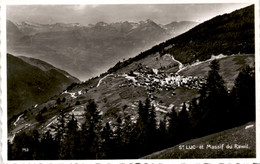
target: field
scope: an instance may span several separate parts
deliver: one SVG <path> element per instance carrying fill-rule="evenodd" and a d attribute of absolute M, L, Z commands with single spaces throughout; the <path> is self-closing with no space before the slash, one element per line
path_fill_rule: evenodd
<path fill-rule="evenodd" d="M 220 66 L 220 74 L 223 78 L 226 83 L 227 88 L 232 88 L 233 86 L 234 81 L 238 74 L 241 70 L 246 64 L 252 66 L 254 66 L 254 61 L 255 59 L 253 54 L 244 54 L 242 55 L 230 56 L 223 58 L 219 60 Z M 188 76 L 207 76 L 208 71 L 210 70 L 209 65 L 210 62 L 209 61 L 207 62 L 203 62 L 203 63 L 186 69 L 180 72 L 181 75 Z"/>

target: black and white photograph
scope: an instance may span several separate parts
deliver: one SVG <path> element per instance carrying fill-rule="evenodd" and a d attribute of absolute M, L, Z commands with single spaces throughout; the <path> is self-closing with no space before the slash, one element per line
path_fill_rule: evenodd
<path fill-rule="evenodd" d="M 1 79 L 6 81 L 6 89 L 1 85 L 2 92 L 1 109 L 4 118 L 2 132 L 2 150 L 6 155 L 4 163 L 22 161 L 37 162 L 67 160 L 74 161 L 111 160 L 120 161 L 140 159 L 142 161 L 160 160 L 191 159 L 257 159 L 257 151 L 257 103 L 257 88 L 259 44 L 258 40 L 259 20 L 259 2 L 251 0 L 239 2 L 191 3 L 128 3 L 104 3 L 54 4 L 50 3 L 36 4 L 5 4 L 5 17 L 1 18 L 5 41 L 1 43 L 5 50 L 1 50 L 1 60 L 5 60 L 5 74 L 1 73 Z M 6 98 L 6 106 L 2 104 Z"/>

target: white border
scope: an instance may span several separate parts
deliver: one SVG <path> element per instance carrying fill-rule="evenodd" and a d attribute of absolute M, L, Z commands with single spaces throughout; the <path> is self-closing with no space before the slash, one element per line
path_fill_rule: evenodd
<path fill-rule="evenodd" d="M 1 0 L 1 42 L 0 71 L 1 75 L 0 82 L 1 89 L 0 91 L 1 97 L 0 101 L 1 105 L 0 118 L 1 116 L 0 123 L 2 132 L 0 149 L 1 153 L 0 163 L 22 163 L 26 164 L 37 163 L 56 163 L 54 164 L 63 163 L 121 163 L 172 163 L 210 163 L 260 163 L 260 135 L 259 130 L 260 124 L 259 120 L 260 116 L 260 113 L 259 109 L 260 105 L 259 97 L 260 92 L 260 88 L 257 84 L 260 80 L 260 61 L 259 50 L 260 52 L 259 37 L 260 37 L 259 32 L 260 27 L 259 20 L 259 0 L 197 0 L 132 0 Z M 59 160 L 51 161 L 47 160 L 35 161 L 7 161 L 7 97 L 6 92 L 7 94 L 6 57 L 6 5 L 47 5 L 63 4 L 67 5 L 74 4 L 187 4 L 192 2 L 193 4 L 202 3 L 250 3 L 255 4 L 255 45 L 256 47 L 255 52 L 256 80 L 256 123 L 257 127 L 256 144 L 256 153 L 257 157 L 254 159 L 186 159 L 156 160 L 77 160 L 75 161 L 71 160 L 63 161 Z"/>
<path fill-rule="evenodd" d="M 3 2 L 7 5 L 17 5 L 36 4 L 40 4 L 38 5 L 45 4 L 167 4 L 171 3 L 178 4 L 197 3 L 254 3 L 258 0 L 209 0 L 211 1 L 207 0 L 65 0 L 67 1 L 61 0 L 3 0 Z"/>

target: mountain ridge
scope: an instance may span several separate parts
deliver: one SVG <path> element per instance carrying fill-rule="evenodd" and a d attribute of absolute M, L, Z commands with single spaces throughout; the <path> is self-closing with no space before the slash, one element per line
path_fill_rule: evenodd
<path fill-rule="evenodd" d="M 52 96 L 58 93 L 67 88 L 67 86 L 74 82 L 81 82 L 76 78 L 68 75 L 69 74 L 54 67 L 45 62 L 38 60 L 30 58 L 20 57 L 22 58 L 16 57 L 10 54 L 7 54 L 7 66 L 8 94 L 7 92 L 8 98 L 8 119 L 12 118 L 15 115 L 36 104 L 42 103 L 47 100 Z M 40 69 L 40 64 L 42 66 Z M 38 64 L 35 63 L 38 62 Z"/>

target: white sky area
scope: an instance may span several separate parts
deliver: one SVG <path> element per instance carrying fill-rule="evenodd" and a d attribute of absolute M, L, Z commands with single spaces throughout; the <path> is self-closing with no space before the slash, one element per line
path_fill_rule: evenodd
<path fill-rule="evenodd" d="M 26 21 L 43 24 L 51 24 L 59 22 L 66 23 L 79 23 L 83 25 L 94 24 L 101 21 L 109 23 L 116 22 L 124 21 L 137 22 L 144 20 L 150 19 L 160 24 L 165 24 L 169 23 L 173 21 L 192 21 L 203 22 L 212 18 L 218 15 L 221 15 L 225 13 L 229 13 L 236 10 L 251 5 L 247 3 L 219 3 L 217 4 L 149 4 L 117 4 L 103 5 L 105 4 L 93 5 L 11 5 L 7 6 L 7 13 L 6 17 L 10 20 L 16 22 Z"/>

